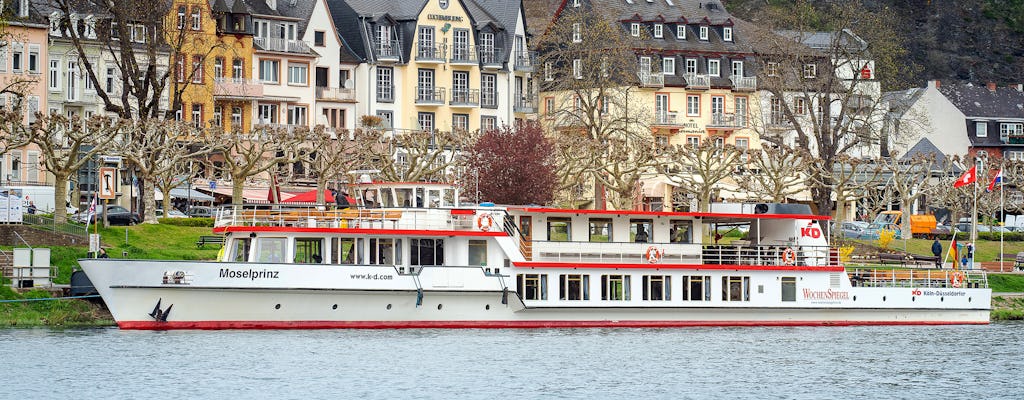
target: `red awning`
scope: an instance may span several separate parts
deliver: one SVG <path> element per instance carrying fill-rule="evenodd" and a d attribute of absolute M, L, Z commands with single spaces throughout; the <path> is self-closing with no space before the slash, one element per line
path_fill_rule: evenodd
<path fill-rule="evenodd" d="M 312 190 L 307 192 L 297 194 L 292 197 L 283 200 L 283 202 L 292 203 L 315 203 L 317 195 L 317 190 Z M 334 203 L 334 197 L 330 190 L 324 189 L 324 198 L 326 203 Z M 284 197 L 288 197 L 283 193 L 282 194 Z"/>

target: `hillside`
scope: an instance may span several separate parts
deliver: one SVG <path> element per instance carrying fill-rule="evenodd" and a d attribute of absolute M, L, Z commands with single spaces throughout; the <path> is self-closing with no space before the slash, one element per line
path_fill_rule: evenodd
<path fill-rule="evenodd" d="M 889 9 L 905 27 L 898 30 L 907 34 L 904 46 L 909 51 L 911 61 L 919 66 L 920 70 L 912 79 L 921 87 L 928 79 L 960 80 L 978 83 L 995 82 L 1001 85 L 1024 82 L 1024 0 L 864 0 L 865 6 L 881 10 Z M 737 17 L 756 23 L 766 18 L 770 7 L 785 9 L 792 6 L 793 0 L 724 0 L 725 7 Z M 822 4 L 828 1 L 813 1 L 813 3 Z"/>

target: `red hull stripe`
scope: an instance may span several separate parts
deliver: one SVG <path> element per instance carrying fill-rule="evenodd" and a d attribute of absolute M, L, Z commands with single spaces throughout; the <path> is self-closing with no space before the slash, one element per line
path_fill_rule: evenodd
<path fill-rule="evenodd" d="M 166 322 L 146 321 L 124 321 L 117 323 L 121 329 L 146 330 L 191 329 L 213 330 L 230 329 L 395 329 L 428 328 L 459 329 L 463 328 L 478 329 L 505 329 L 509 328 L 524 329 L 551 328 L 601 328 L 605 327 L 628 328 L 719 327 L 723 326 L 778 327 L 801 326 L 847 326 L 870 325 L 986 325 L 989 321 L 599 321 L 555 321 L 550 321 L 170 321 Z"/>
<path fill-rule="evenodd" d="M 371 234 L 405 235 L 426 236 L 458 236 L 489 237 L 508 236 L 503 230 L 488 231 L 465 231 L 431 230 L 392 229 L 384 228 L 322 228 L 255 226 L 232 226 L 214 228 L 213 233 L 238 232 L 279 232 L 302 233 L 324 233 Z"/>
<path fill-rule="evenodd" d="M 757 219 L 785 219 L 818 220 L 830 220 L 831 216 L 799 214 L 749 214 L 727 213 L 693 212 L 636 211 L 632 210 L 601 210 L 579 209 L 538 208 L 532 207 L 509 207 L 508 210 L 532 213 L 579 214 L 598 215 L 638 215 L 661 216 L 715 218 L 748 220 Z"/>
<path fill-rule="evenodd" d="M 698 264 L 651 264 L 597 263 L 555 262 L 515 262 L 514 266 L 522 268 L 584 268 L 607 269 L 666 269 L 705 270 L 734 270 L 757 271 L 802 271 L 825 272 L 845 272 L 844 266 L 796 266 L 762 265 L 720 265 Z"/>

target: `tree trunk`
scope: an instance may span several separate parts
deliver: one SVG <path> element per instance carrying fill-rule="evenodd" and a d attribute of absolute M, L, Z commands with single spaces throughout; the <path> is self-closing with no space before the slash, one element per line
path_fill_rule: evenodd
<path fill-rule="evenodd" d="M 155 211 L 156 207 L 155 192 L 156 185 L 152 185 L 154 189 L 149 189 L 145 183 L 149 181 L 145 179 L 138 179 L 142 184 L 140 190 L 142 191 L 141 195 L 143 200 L 143 207 L 142 214 L 144 223 L 149 224 L 157 224 L 158 222 Z M 168 193 L 164 193 L 164 202 L 169 198 Z M 167 211 L 165 208 L 165 214 Z"/>
<path fill-rule="evenodd" d="M 65 206 L 68 192 L 67 188 L 70 174 L 68 173 L 60 173 L 54 172 L 54 177 L 55 181 L 54 185 L 54 223 L 63 223 L 67 221 L 67 210 Z"/>
<path fill-rule="evenodd" d="M 231 176 L 233 185 L 232 190 L 232 205 L 239 206 L 243 205 L 244 201 L 243 197 L 244 183 L 244 178 L 237 176 L 233 175 Z"/>
<path fill-rule="evenodd" d="M 170 189 L 161 191 L 163 194 L 162 205 L 164 212 L 164 217 L 168 217 L 170 211 L 173 207 L 170 195 Z"/>
<path fill-rule="evenodd" d="M 327 183 L 325 179 L 317 179 L 317 183 L 316 190 L 317 190 L 316 201 L 317 205 L 325 205 L 326 201 L 324 192 L 326 188 Z"/>

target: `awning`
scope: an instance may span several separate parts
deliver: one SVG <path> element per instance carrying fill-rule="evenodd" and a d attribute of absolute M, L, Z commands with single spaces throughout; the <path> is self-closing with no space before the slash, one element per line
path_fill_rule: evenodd
<path fill-rule="evenodd" d="M 184 199 L 188 199 L 194 202 L 208 202 L 212 203 L 215 199 L 213 197 L 194 189 L 190 189 L 180 187 L 171 189 L 170 194 L 171 198 Z M 155 190 L 155 201 L 163 201 L 163 193 L 159 190 Z"/>
<path fill-rule="evenodd" d="M 296 203 L 316 203 L 317 190 L 313 190 L 293 195 L 292 197 L 288 197 L 289 193 L 282 192 L 281 196 L 284 200 L 281 202 Z M 325 203 L 334 203 L 334 197 L 330 190 L 325 189 L 324 193 Z"/>
<path fill-rule="evenodd" d="M 242 194 L 244 203 L 257 204 L 269 204 L 268 197 L 269 189 L 264 187 L 262 188 L 249 188 L 243 189 Z M 233 195 L 233 187 L 218 186 L 216 189 L 200 188 L 200 190 L 219 195 L 224 196 L 230 199 Z M 293 195 L 282 192 L 280 197 L 284 200 L 290 199 Z"/>

